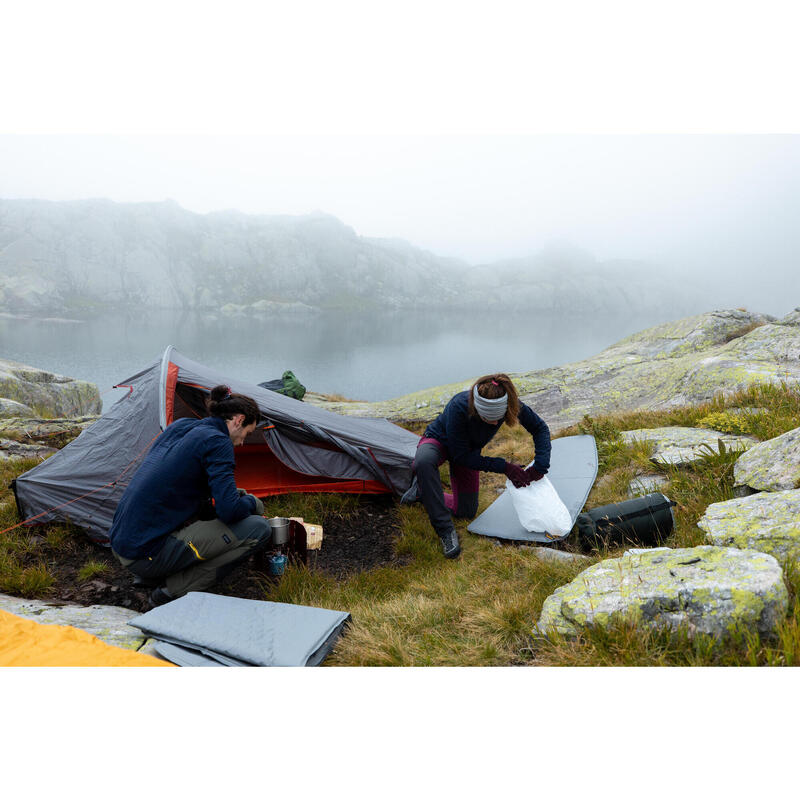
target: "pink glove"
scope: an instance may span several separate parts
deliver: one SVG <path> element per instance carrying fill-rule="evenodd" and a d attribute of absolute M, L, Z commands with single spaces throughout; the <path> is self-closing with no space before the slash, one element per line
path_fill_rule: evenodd
<path fill-rule="evenodd" d="M 515 488 L 521 488 L 529 485 L 531 480 L 522 466 L 507 461 L 504 471 L 505 475 L 510 479 Z"/>

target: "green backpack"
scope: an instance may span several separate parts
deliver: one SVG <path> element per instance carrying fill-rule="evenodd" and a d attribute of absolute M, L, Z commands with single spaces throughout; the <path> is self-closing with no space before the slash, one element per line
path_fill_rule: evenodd
<path fill-rule="evenodd" d="M 288 396 L 301 401 L 306 392 L 305 388 L 298 380 L 292 371 L 287 370 L 283 374 L 281 379 L 277 379 L 260 383 L 257 385 L 270 390 Z"/>
<path fill-rule="evenodd" d="M 306 392 L 306 388 L 301 384 L 292 371 L 288 370 L 282 374 L 283 389 L 278 391 L 282 394 L 286 395 L 298 400 L 302 400 Z"/>

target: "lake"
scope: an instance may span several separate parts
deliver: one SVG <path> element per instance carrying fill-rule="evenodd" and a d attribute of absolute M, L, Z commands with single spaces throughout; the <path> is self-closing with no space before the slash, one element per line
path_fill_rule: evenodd
<path fill-rule="evenodd" d="M 97 383 L 106 408 L 125 392 L 111 388 L 159 358 L 170 343 L 185 355 L 229 375 L 255 383 L 279 377 L 289 368 L 309 390 L 365 400 L 386 399 L 435 385 L 464 380 L 495 371 L 513 372 L 540 369 L 589 357 L 627 335 L 675 317 L 634 316 L 622 313 L 611 316 L 547 314 L 529 314 L 398 312 L 385 313 L 282 315 L 265 318 L 162 311 L 138 314 L 108 314 L 77 323 L 0 317 L 0 357 Z"/>

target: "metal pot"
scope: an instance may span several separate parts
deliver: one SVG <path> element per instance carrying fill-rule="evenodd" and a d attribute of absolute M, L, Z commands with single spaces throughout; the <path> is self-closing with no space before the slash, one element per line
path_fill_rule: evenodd
<path fill-rule="evenodd" d="M 271 528 L 272 536 L 271 544 L 275 545 L 282 545 L 288 542 L 289 519 L 282 517 L 275 517 L 268 520 Z"/>

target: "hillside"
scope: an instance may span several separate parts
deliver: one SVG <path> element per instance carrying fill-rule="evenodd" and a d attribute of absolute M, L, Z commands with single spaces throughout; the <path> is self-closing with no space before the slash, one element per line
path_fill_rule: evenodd
<path fill-rule="evenodd" d="M 476 266 L 430 253 L 400 239 L 364 238 L 334 217 L 319 212 L 303 216 L 263 216 L 230 211 L 196 214 L 172 202 L 123 204 L 101 199 L 76 201 L 0 200 L 0 312 L 38 314 L 80 313 L 110 307 L 216 309 L 253 312 L 427 308 L 562 310 L 584 312 L 657 309 L 662 315 L 673 309 L 677 314 L 698 310 L 691 287 L 676 285 L 651 265 L 637 262 L 599 262 L 584 251 L 554 247 L 533 257 Z"/>

